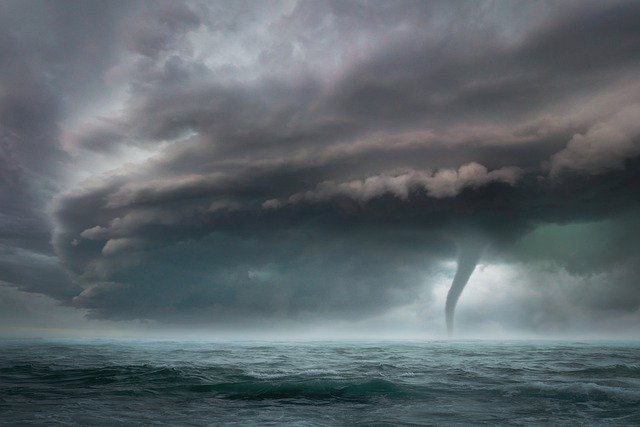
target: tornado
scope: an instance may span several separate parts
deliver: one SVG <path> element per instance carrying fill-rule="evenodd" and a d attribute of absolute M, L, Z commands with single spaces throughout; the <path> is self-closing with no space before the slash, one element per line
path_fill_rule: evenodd
<path fill-rule="evenodd" d="M 466 241 L 458 245 L 457 269 L 447 296 L 445 308 L 446 322 L 448 335 L 452 337 L 454 326 L 454 314 L 456 305 L 460 296 L 475 268 L 486 245 L 484 242 L 476 241 Z"/>

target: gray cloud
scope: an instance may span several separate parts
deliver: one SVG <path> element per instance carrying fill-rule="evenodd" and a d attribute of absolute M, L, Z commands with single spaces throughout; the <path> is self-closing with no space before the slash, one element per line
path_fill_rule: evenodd
<path fill-rule="evenodd" d="M 0 147 L 0 195 L 5 202 L 0 219 L 1 242 L 13 254 L 29 249 L 0 279 L 26 290 L 52 296 L 101 318 L 228 324 L 251 318 L 362 318 L 411 304 L 455 256 L 457 243 L 470 234 L 492 242 L 485 259 L 498 263 L 554 263 L 569 276 L 585 278 L 566 288 L 568 293 L 598 288 L 579 264 L 601 265 L 600 277 L 620 277 L 619 294 L 638 294 L 630 279 L 635 245 L 627 242 L 613 257 L 609 248 L 570 261 L 561 254 L 530 251 L 522 242 L 551 223 L 564 227 L 583 222 L 622 222 L 638 208 L 639 100 L 640 6 L 634 2 L 495 3 L 483 2 L 304 2 L 224 3 L 177 2 L 102 5 L 50 3 L 59 20 L 50 21 L 32 4 L 7 3 L 6 12 L 30 24 L 22 29 L 12 24 L 0 44 L 0 63 L 12 64 L 0 73 L 3 143 Z M 35 278 L 25 274 L 37 254 L 48 257 Z M 617 259 L 620 264 L 586 263 L 590 259 Z M 612 305 L 623 311 L 637 310 L 637 304 Z M 46 268 L 57 269 L 51 280 L 44 279 Z M 522 328 L 539 326 L 531 317 Z M 582 307 L 599 314 L 591 302 Z"/>
<path fill-rule="evenodd" d="M 522 172 L 518 167 L 505 167 L 490 172 L 483 166 L 477 163 L 470 163 L 462 166 L 458 170 L 452 169 L 442 169 L 434 173 L 419 171 L 411 171 L 395 176 L 374 176 L 361 180 L 356 180 L 344 183 L 338 183 L 327 181 L 320 183 L 316 189 L 306 192 L 292 195 L 284 203 L 295 203 L 303 201 L 319 203 L 341 196 L 361 202 L 365 202 L 382 196 L 386 194 L 391 194 L 402 200 L 407 200 L 412 190 L 421 189 L 425 190 L 428 196 L 438 199 L 448 197 L 455 197 L 465 188 L 475 188 L 487 185 L 492 182 L 502 182 L 514 185 Z M 283 203 L 274 198 L 263 203 L 264 208 L 278 208 Z"/>
<path fill-rule="evenodd" d="M 626 159 L 633 158 L 640 154 L 640 125 L 637 120 L 640 115 L 640 104 L 633 104 L 617 112 L 611 117 L 606 120 L 595 124 L 583 134 L 577 134 L 573 136 L 565 148 L 551 157 L 551 173 L 556 174 L 564 170 L 576 170 L 597 173 L 607 169 L 623 167 Z"/>

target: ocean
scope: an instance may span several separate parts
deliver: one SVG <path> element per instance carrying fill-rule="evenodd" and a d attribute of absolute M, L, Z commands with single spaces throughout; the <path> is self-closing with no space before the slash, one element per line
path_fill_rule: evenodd
<path fill-rule="evenodd" d="M 334 342 L 169 342 L 96 340 L 5 340 L 0 342 L 0 425 L 128 425 L 132 424 L 181 425 L 466 425 L 542 425 L 640 425 L 640 344 L 604 342 L 516 341 Z"/>

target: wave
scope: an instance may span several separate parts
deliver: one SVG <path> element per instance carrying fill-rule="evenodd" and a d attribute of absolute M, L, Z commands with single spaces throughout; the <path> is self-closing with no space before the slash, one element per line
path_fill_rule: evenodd
<path fill-rule="evenodd" d="M 121 394 L 124 390 L 129 394 L 145 394 L 182 395 L 191 393 L 200 394 L 207 393 L 217 398 L 254 400 L 259 399 L 307 399 L 311 400 L 338 399 L 357 401 L 375 397 L 396 398 L 405 397 L 409 394 L 401 385 L 388 380 L 373 378 L 336 378 L 337 371 L 314 369 L 303 370 L 294 375 L 290 372 L 274 378 L 264 373 L 238 370 L 230 373 L 228 369 L 220 367 L 162 367 L 147 365 L 135 365 L 83 368 L 58 368 L 36 364 L 22 364 L 0 369 L 0 378 L 17 388 L 28 387 L 29 393 L 33 392 L 33 386 L 37 384 L 41 390 L 51 387 L 73 389 L 93 388 L 102 386 L 102 392 Z"/>
<path fill-rule="evenodd" d="M 231 399 L 252 400 L 274 399 L 275 400 L 302 399 L 316 402 L 320 400 L 366 401 L 372 398 L 378 398 L 397 399 L 406 397 L 409 393 L 400 386 L 389 381 L 377 379 L 369 380 L 328 380 L 318 379 L 316 380 L 281 381 L 256 381 L 236 383 L 210 384 L 204 384 L 190 387 L 190 390 L 200 393 L 213 393 L 220 397 Z"/>
<path fill-rule="evenodd" d="M 571 370 L 565 373 L 568 374 L 577 376 L 598 377 L 610 378 L 613 377 L 640 378 L 640 366 L 636 365 L 629 365 L 618 364 L 614 365 L 598 367 L 593 367 Z"/>

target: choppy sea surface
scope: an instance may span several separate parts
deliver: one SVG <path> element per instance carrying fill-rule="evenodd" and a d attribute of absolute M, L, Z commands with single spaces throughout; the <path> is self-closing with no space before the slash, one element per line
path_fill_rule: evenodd
<path fill-rule="evenodd" d="M 289 342 L 281 343 L 239 342 L 235 343 L 49 340 L 0 340 L 0 425 L 53 424 L 106 425 L 153 424 L 182 425 L 400 425 L 487 424 L 532 425 L 549 424 L 640 425 L 640 344 L 625 343 L 441 341 L 417 342 Z"/>

